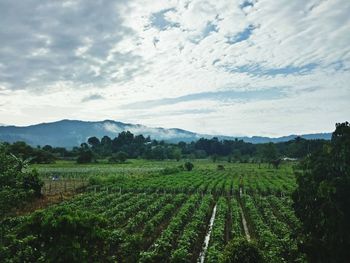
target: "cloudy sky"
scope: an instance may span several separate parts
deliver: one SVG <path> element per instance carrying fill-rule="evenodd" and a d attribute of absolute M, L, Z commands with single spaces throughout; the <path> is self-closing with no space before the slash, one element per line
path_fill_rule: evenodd
<path fill-rule="evenodd" d="M 0 123 L 22 125 L 66 119 L 99 120 L 110 119 L 153 126 L 176 127 L 209 134 L 278 136 L 294 133 L 307 133 L 332 131 L 336 123 L 350 119 L 350 1 L 346 0 L 216 0 L 158 1 L 128 0 L 52 0 L 48 1 L 32 0 L 19 1 L 9 0 L 0 0 Z"/>

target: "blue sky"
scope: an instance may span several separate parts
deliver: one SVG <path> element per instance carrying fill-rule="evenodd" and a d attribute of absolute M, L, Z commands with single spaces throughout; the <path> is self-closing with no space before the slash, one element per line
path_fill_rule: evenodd
<path fill-rule="evenodd" d="M 350 2 L 345 0 L 276 1 L 270 0 L 215 1 L 201 0 L 152 1 L 138 0 L 99 1 L 89 0 L 56 0 L 48 1 L 32 0 L 22 1 L 0 0 L 0 123 L 22 125 L 66 119 L 98 120 L 109 119 L 152 126 L 175 127 L 205 133 L 235 135 L 257 135 L 278 136 L 282 135 L 332 131 L 336 122 L 349 120 L 350 112 Z"/>

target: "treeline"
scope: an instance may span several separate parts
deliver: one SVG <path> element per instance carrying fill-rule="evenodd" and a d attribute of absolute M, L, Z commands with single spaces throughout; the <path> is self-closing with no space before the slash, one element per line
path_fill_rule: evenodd
<path fill-rule="evenodd" d="M 38 162 L 43 160 L 42 156 L 49 154 L 55 158 L 68 158 L 75 159 L 80 163 L 94 162 L 99 159 L 107 159 L 111 162 L 123 162 L 127 159 L 132 158 L 138 158 L 156 160 L 162 160 L 169 159 L 180 160 L 181 158 L 192 159 L 199 159 L 210 158 L 214 161 L 219 160 L 224 160 L 230 162 L 270 162 L 282 157 L 301 159 L 314 152 L 322 149 L 330 141 L 320 140 L 308 140 L 298 137 L 296 139 L 286 142 L 258 144 L 247 143 L 242 140 L 220 140 L 215 137 L 211 139 L 202 138 L 197 141 L 189 143 L 181 142 L 175 144 L 162 141 L 153 140 L 149 137 L 145 137 L 142 135 L 135 135 L 128 131 L 120 132 L 115 138 L 105 136 L 100 139 L 96 137 L 89 137 L 86 143 L 82 143 L 79 147 L 74 147 L 71 151 L 64 148 L 55 148 L 47 145 L 40 149 L 35 149 L 36 153 L 42 152 L 35 160 Z M 19 150 L 18 143 L 11 146 L 14 153 Z M 26 148 L 21 144 L 22 148 Z"/>
<path fill-rule="evenodd" d="M 7 152 L 31 164 L 34 163 L 52 163 L 59 157 L 65 157 L 64 152 L 70 152 L 63 148 L 60 148 L 64 150 L 64 151 L 57 152 L 55 148 L 55 150 L 50 146 L 46 146 L 43 148 L 40 147 L 34 148 L 22 141 L 19 141 L 12 144 L 5 142 L 0 144 L 2 152 L 6 151 Z"/>
<path fill-rule="evenodd" d="M 92 137 L 88 138 L 87 142 L 70 150 L 60 147 L 53 147 L 49 145 L 42 147 L 33 148 L 22 141 L 11 144 L 5 144 L 9 152 L 24 159 L 29 158 L 31 163 L 48 163 L 52 162 L 56 159 L 73 159 L 80 163 L 84 163 L 93 162 L 99 159 L 107 159 L 111 162 L 123 162 L 127 159 L 133 158 L 137 158 L 159 160 L 171 159 L 180 160 L 181 158 L 192 159 L 199 159 L 210 158 L 214 161 L 219 160 L 224 160 L 230 162 L 270 162 L 278 158 L 285 157 L 301 159 L 314 152 L 321 150 L 329 142 L 324 140 L 308 140 L 298 137 L 296 139 L 286 142 L 258 144 L 247 143 L 242 140 L 220 140 L 215 137 L 210 139 L 202 138 L 192 143 L 180 142 L 176 144 L 153 140 L 149 137 L 145 137 L 142 135 L 135 135 L 128 131 L 120 132 L 115 138 L 105 136 L 100 139 L 96 137 Z"/>
<path fill-rule="evenodd" d="M 93 156 L 100 158 L 121 159 L 118 157 L 131 158 L 156 159 L 158 160 L 171 159 L 181 160 L 181 158 L 198 159 L 210 158 L 214 161 L 221 159 L 230 162 L 268 162 L 281 157 L 286 157 L 299 159 L 305 157 L 312 152 L 319 151 L 328 142 L 324 140 L 308 140 L 298 137 L 295 139 L 287 142 L 275 143 L 257 144 L 247 143 L 242 140 L 220 140 L 215 137 L 211 139 L 202 138 L 197 141 L 189 143 L 184 142 L 180 142 L 176 144 L 167 143 L 163 141 L 151 140 L 151 138 L 140 135 L 135 135 L 128 131 L 121 133 L 113 139 L 109 138 L 108 136 L 104 136 L 101 140 L 96 137 L 90 137 L 87 142 L 82 144 L 80 148 L 73 149 L 73 151 L 84 153 L 90 151 Z"/>

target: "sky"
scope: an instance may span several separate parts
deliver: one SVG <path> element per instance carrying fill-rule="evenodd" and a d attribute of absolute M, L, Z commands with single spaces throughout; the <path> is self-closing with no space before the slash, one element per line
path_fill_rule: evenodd
<path fill-rule="evenodd" d="M 278 136 L 333 131 L 336 122 L 350 121 L 350 1 L 346 0 L 210 0 L 163 1 L 123 0 L 28 0 L 22 1 L 0 0 L 0 123 L 7 125 L 24 125 L 68 119 L 90 120 L 94 121 L 107 119 L 167 128 L 175 127 L 206 134 Z"/>

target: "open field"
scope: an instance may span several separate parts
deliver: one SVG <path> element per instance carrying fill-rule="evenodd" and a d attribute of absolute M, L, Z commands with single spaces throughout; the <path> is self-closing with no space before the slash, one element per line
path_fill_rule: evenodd
<path fill-rule="evenodd" d="M 118 165 L 97 164 L 89 165 L 78 165 L 66 162 L 53 165 L 39 165 L 35 167 L 46 181 L 45 188 L 50 184 L 50 177 L 57 174 L 60 179 L 51 183 L 66 182 L 75 178 L 81 182 L 90 182 L 85 192 L 68 201 L 63 202 L 57 206 L 72 207 L 77 210 L 87 211 L 100 215 L 108 221 L 108 228 L 116 233 L 119 242 L 113 253 L 119 262 L 204 262 L 218 262 L 222 255 L 226 245 L 232 238 L 241 237 L 256 240 L 268 262 L 305 262 L 304 255 L 298 251 L 294 231 L 300 224 L 293 212 L 291 194 L 296 185 L 291 164 L 285 164 L 279 169 L 269 169 L 265 163 L 259 168 L 257 164 L 215 163 L 207 161 L 194 161 L 195 169 L 190 172 L 184 171 L 167 174 L 160 172 L 164 167 L 177 167 L 181 162 L 148 162 L 133 159 L 130 163 Z M 224 164 L 224 170 L 217 170 L 217 164 Z"/>

